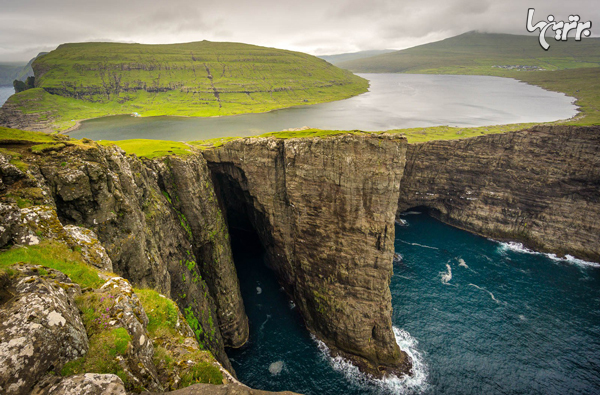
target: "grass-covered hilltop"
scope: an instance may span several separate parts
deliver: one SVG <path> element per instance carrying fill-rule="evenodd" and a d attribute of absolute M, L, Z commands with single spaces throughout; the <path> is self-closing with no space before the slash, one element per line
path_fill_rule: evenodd
<path fill-rule="evenodd" d="M 587 38 L 577 42 L 573 38 L 565 42 L 548 38 L 550 48 L 545 52 L 540 46 L 536 35 L 525 36 L 520 35 L 468 32 L 451 38 L 385 54 L 336 63 L 341 67 L 357 72 L 387 73 L 404 72 L 410 73 L 479 74 L 500 75 L 512 65 L 512 70 L 552 70 L 596 67 L 600 67 L 600 38 Z"/>
<path fill-rule="evenodd" d="M 217 116 L 266 111 L 297 105 L 313 104 L 347 98 L 367 91 L 367 81 L 320 59 L 303 53 L 244 44 L 201 41 L 183 44 L 154 45 L 111 43 L 89 43 L 65 44 L 36 60 L 33 65 L 36 80 L 34 88 L 12 96 L 4 106 L 0 115 L 0 124 L 32 130 L 61 131 L 74 126 L 78 120 L 111 115 L 136 113 L 142 116 Z"/>
<path fill-rule="evenodd" d="M 565 42 L 547 38 L 550 45 L 548 52 L 539 47 L 537 35 L 528 36 L 471 32 L 440 41 L 377 56 L 336 63 L 340 67 L 356 72 L 379 73 L 459 74 L 464 75 L 483 75 L 513 78 L 554 91 L 558 91 L 577 98 L 577 103 L 583 116 L 569 121 L 570 124 L 600 124 L 600 38 L 588 38 L 577 42 L 572 38 Z"/>

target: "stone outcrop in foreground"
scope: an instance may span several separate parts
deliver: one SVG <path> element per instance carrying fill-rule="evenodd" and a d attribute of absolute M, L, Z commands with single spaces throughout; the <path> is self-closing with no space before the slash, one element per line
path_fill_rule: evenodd
<path fill-rule="evenodd" d="M 176 157 L 142 161 L 136 157 L 127 155 L 117 146 L 104 147 L 90 141 L 74 143 L 65 140 L 53 152 L 42 155 L 31 154 L 28 142 L 13 147 L 14 154 L 0 152 L 1 197 L 18 196 L 21 202 L 32 206 L 18 210 L 16 203 L 0 205 L 2 224 L 0 231 L 0 247 L 12 244 L 37 244 L 42 239 L 52 238 L 79 248 L 87 261 L 98 268 L 114 271 L 137 286 L 152 288 L 175 300 L 187 319 L 196 323 L 197 338 L 228 369 L 232 370 L 224 350 L 225 346 L 240 347 L 248 338 L 248 324 L 231 253 L 227 225 L 219 207 L 206 162 L 199 153 L 185 158 Z M 27 168 L 18 168 L 12 163 L 17 155 L 22 155 Z"/>
<path fill-rule="evenodd" d="M 1 287 L 8 293 L 0 302 L 0 394 L 27 394 L 37 381 L 41 379 L 49 370 L 60 369 L 68 362 L 83 356 L 87 353 L 89 346 L 85 329 L 74 301 L 75 296 L 81 295 L 81 289 L 62 273 L 51 269 L 46 270 L 48 277 L 44 278 L 39 275 L 40 267 L 29 265 L 16 267 L 17 274 L 13 278 L 3 275 Z"/>

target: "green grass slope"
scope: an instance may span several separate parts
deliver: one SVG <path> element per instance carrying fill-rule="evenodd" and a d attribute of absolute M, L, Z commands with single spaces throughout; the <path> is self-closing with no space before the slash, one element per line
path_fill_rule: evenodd
<path fill-rule="evenodd" d="M 318 58 L 302 53 L 237 43 L 222 43 L 204 41 L 185 44 L 155 45 L 108 43 L 92 43 L 64 44 L 33 62 L 36 79 L 36 88 L 13 96 L 8 102 L 9 106 L 27 114 L 38 113 L 58 131 L 74 126 L 76 120 L 115 114 L 138 113 L 142 116 L 172 115 L 177 116 L 215 116 L 267 111 L 297 105 L 311 104 L 342 99 L 365 92 L 369 86 L 367 81 Z"/>
<path fill-rule="evenodd" d="M 502 75 L 503 69 L 492 66 L 535 66 L 548 70 L 600 67 L 600 38 L 588 38 L 578 42 L 572 38 L 565 42 L 548 39 L 550 46 L 548 51 L 542 50 L 535 35 L 529 36 L 470 32 L 440 41 L 386 54 L 339 63 L 338 66 L 357 72 L 394 73 L 398 72 L 415 73 L 434 73 L 477 74 Z"/>

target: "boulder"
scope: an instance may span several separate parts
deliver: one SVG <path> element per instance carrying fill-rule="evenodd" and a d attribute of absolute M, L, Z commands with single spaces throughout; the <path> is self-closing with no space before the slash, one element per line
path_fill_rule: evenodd
<path fill-rule="evenodd" d="M 58 372 L 65 363 L 85 355 L 88 349 L 88 340 L 85 329 L 74 301 L 74 296 L 81 294 L 80 286 L 72 283 L 68 277 L 58 271 L 35 265 L 15 265 L 17 274 L 10 279 L 9 291 L 13 296 L 0 306 L 0 394 L 28 394 L 36 382 L 49 371 Z"/>

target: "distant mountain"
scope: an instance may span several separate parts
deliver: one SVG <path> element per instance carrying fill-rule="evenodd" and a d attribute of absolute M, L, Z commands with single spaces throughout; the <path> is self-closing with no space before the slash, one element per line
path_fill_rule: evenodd
<path fill-rule="evenodd" d="M 527 70 L 526 66 L 550 70 L 589 67 L 600 67 L 600 38 L 586 38 L 578 42 L 571 38 L 566 43 L 549 38 L 550 49 L 546 52 L 539 46 L 537 36 L 529 36 L 470 32 L 440 41 L 380 55 L 337 63 L 337 66 L 356 72 L 454 73 L 459 74 L 489 74 L 494 65 L 499 70 L 505 67 Z"/>
<path fill-rule="evenodd" d="M 35 75 L 33 71 L 32 66 L 33 61 L 39 57 L 47 53 L 48 52 L 41 52 L 34 58 L 30 60 L 27 64 L 23 63 L 0 63 L 0 86 L 13 86 L 13 81 L 18 80 L 25 81 L 27 77 Z"/>
<path fill-rule="evenodd" d="M 394 50 L 384 49 L 386 50 L 370 50 L 351 53 L 344 53 L 340 54 L 317 56 L 320 58 L 334 65 L 336 65 L 342 62 L 360 59 L 375 56 L 384 54 L 396 51 Z"/>

